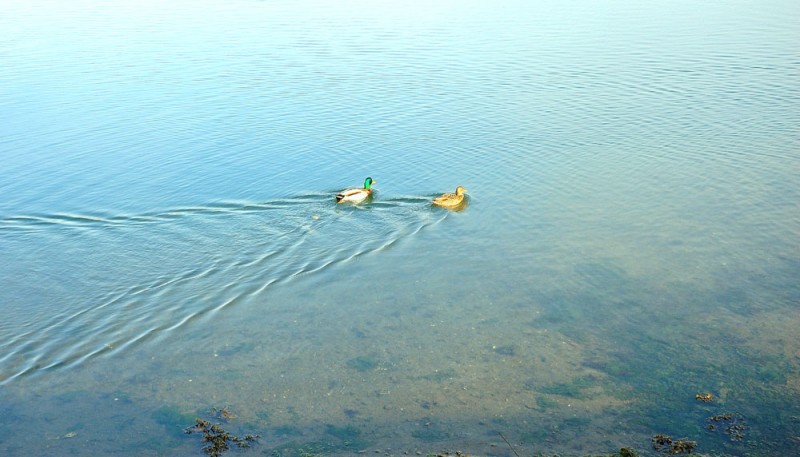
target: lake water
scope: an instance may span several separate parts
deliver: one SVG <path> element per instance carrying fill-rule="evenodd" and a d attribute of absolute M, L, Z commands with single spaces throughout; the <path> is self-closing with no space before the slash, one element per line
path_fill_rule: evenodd
<path fill-rule="evenodd" d="M 800 26 L 800 4 L 793 0 L 709 2 L 608 0 L 604 1 L 191 1 L 5 0 L 0 15 L 0 419 L 2 455 L 202 455 L 202 436 L 182 433 L 199 416 L 216 420 L 233 433 L 261 435 L 251 449 L 230 454 L 284 456 L 455 452 L 483 455 L 612 453 L 626 447 L 651 456 L 651 437 L 660 433 L 697 442 L 695 452 L 742 456 L 793 455 L 800 452 Z M 340 188 L 360 186 L 368 175 L 377 182 L 372 203 L 336 206 L 333 196 Z M 464 211 L 431 207 L 430 199 L 459 185 L 470 190 Z M 234 418 L 213 417 L 212 408 L 227 408 Z M 708 391 L 711 403 L 695 399 Z"/>

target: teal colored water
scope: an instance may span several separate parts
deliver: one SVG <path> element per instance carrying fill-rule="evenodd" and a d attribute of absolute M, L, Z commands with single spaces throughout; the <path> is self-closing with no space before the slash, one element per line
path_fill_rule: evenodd
<path fill-rule="evenodd" d="M 800 133 L 800 7 L 794 1 L 703 3 L 684 1 L 512 1 L 506 2 L 294 1 L 8 1 L 3 4 L 0 25 L 0 420 L 2 455 L 202 455 L 202 438 L 182 431 L 216 407 L 234 414 L 223 426 L 237 434 L 260 434 L 249 455 L 413 454 L 460 450 L 475 455 L 514 455 L 550 454 L 573 455 L 611 453 L 627 446 L 642 455 L 655 454 L 650 437 L 660 433 L 697 442 L 696 452 L 720 455 L 794 455 L 800 451 Z M 376 179 L 374 199 L 361 205 L 336 205 L 333 195 L 345 187 L 360 187 L 368 175 Z M 460 212 L 431 207 L 430 199 L 459 185 L 468 188 L 468 205 Z M 714 396 L 707 404 L 694 397 L 708 391 Z M 731 415 L 712 430 L 713 416 Z"/>

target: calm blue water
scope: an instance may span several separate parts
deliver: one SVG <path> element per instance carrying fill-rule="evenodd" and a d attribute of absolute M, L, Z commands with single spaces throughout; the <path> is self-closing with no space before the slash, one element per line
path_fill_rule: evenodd
<path fill-rule="evenodd" d="M 657 0 L 455 2 L 342 1 L 4 1 L 0 17 L 0 424 L 3 455 L 202 455 L 202 437 L 182 433 L 197 417 L 226 406 L 234 415 L 224 427 L 262 436 L 247 455 L 455 452 L 501 456 L 519 455 L 612 453 L 626 446 L 648 456 L 655 433 L 697 441 L 697 452 L 724 455 L 791 455 L 800 451 L 800 133 L 800 9 L 796 1 L 734 1 L 721 4 Z M 368 175 L 375 179 L 376 196 L 369 205 L 336 205 L 332 197 L 340 188 L 360 186 Z M 469 188 L 468 207 L 459 213 L 431 207 L 430 199 L 459 185 Z M 743 439 L 709 426 L 709 418 L 729 412 L 743 428 Z M 715 397 L 709 404 L 694 399 L 707 391 Z"/>

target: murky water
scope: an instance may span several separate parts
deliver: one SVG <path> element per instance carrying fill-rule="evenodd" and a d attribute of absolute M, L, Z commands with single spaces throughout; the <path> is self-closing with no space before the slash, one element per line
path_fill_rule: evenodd
<path fill-rule="evenodd" d="M 497 456 L 518 454 L 609 454 L 627 446 L 646 456 L 656 433 L 697 441 L 696 452 L 732 455 L 792 455 L 800 451 L 800 148 L 800 8 L 792 1 L 736 1 L 714 6 L 682 1 L 452 2 L 102 2 L 6 1 L 0 19 L 0 385 L 0 449 L 7 455 L 202 455 L 201 437 L 182 433 L 197 417 L 226 406 L 234 415 L 224 427 L 262 437 L 245 455 L 462 452 Z M 335 205 L 333 195 L 344 187 L 359 186 L 368 175 L 377 181 L 375 199 L 364 205 Z M 468 206 L 458 213 L 430 206 L 430 199 L 459 185 L 469 188 Z M 730 413 L 743 428 L 742 439 L 717 426 L 709 418 Z M 715 399 L 705 404 L 694 397 L 708 391 Z"/>

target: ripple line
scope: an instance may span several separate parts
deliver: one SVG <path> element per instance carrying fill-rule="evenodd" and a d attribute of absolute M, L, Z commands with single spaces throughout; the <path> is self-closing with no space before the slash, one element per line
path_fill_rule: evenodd
<path fill-rule="evenodd" d="M 0 226 L 11 221 L 46 225 L 67 230 L 77 225 L 83 227 L 124 226 L 138 223 L 137 219 L 164 220 L 194 215 L 195 219 L 152 234 L 168 243 L 186 243 L 195 249 L 197 244 L 217 251 L 213 261 L 202 266 L 189 265 L 183 271 L 159 273 L 149 282 L 110 289 L 79 307 L 65 306 L 64 311 L 22 326 L 25 330 L 12 336 L 0 345 L 3 353 L 0 363 L 0 385 L 25 376 L 78 366 L 94 358 L 118 354 L 153 338 L 164 338 L 199 320 L 258 297 L 272 286 L 322 272 L 363 256 L 383 251 L 446 219 L 450 213 L 430 207 L 430 197 L 406 196 L 380 201 L 370 205 L 343 207 L 334 203 L 327 192 L 264 203 L 238 202 L 200 206 L 143 215 L 106 217 L 63 215 L 10 217 L 0 220 Z M 244 250 L 220 250 L 220 240 L 236 239 L 243 232 L 253 233 L 243 241 Z M 203 217 L 216 217 L 218 212 L 241 217 L 219 224 Z M 136 231 L 131 233 L 139 243 L 153 243 L 149 234 Z M 131 249 L 128 237 L 115 235 L 114 239 L 127 249 Z M 245 215 L 252 212 L 270 214 L 268 218 L 252 218 Z"/>
<path fill-rule="evenodd" d="M 319 202 L 330 199 L 333 193 L 315 193 L 299 195 L 289 198 L 283 198 L 261 203 L 244 201 L 240 202 L 228 202 L 210 203 L 206 205 L 176 208 L 162 211 L 128 215 L 104 215 L 59 213 L 47 214 L 11 215 L 0 218 L 0 230 L 32 230 L 43 227 L 115 227 L 174 221 L 189 217 L 256 213 Z"/>

